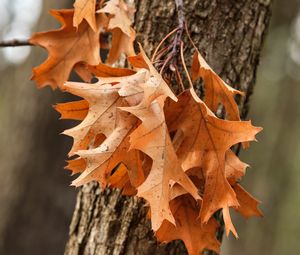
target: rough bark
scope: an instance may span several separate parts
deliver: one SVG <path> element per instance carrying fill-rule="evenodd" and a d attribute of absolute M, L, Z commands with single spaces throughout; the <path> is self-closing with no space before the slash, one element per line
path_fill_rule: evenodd
<path fill-rule="evenodd" d="M 247 116 L 249 97 L 252 93 L 263 40 L 270 17 L 271 0 L 238 0 L 234 1 L 228 0 L 190 0 L 185 2 L 185 12 L 189 27 L 190 33 L 194 41 L 206 58 L 208 62 L 228 83 L 245 92 L 247 96 L 239 101 L 242 119 Z M 143 201 L 133 198 L 122 197 L 118 190 L 106 190 L 101 192 L 97 184 L 89 184 L 82 188 L 78 194 L 76 207 L 70 229 L 70 238 L 66 246 L 65 255 L 71 255 L 82 254 L 86 255 L 93 254 L 118 255 L 125 254 L 130 255 L 137 254 L 141 255 L 160 254 L 187 254 L 181 242 L 176 242 L 166 245 L 159 245 L 153 236 L 150 225 L 145 216 L 146 212 Z M 136 1 L 136 14 L 135 21 L 138 38 L 148 53 L 152 52 L 155 46 L 169 31 L 177 26 L 177 22 L 174 1 L 170 0 L 166 1 L 156 0 L 148 1 L 147 0 Z M 186 54 L 191 56 L 191 49 L 187 49 Z"/>

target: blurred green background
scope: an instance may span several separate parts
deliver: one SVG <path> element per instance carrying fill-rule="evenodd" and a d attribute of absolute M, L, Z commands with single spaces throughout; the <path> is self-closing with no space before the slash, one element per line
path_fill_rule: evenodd
<path fill-rule="evenodd" d="M 37 90 L 29 79 L 32 66 L 36 66 L 46 55 L 41 56 L 41 50 L 31 47 L 19 47 L 21 48 L 0 49 L 0 134 L 0 254 L 12 255 L 19 254 L 62 254 L 75 201 L 76 191 L 68 186 L 71 180 L 68 173 L 62 170 L 65 157 L 71 142 L 69 138 L 56 135 L 73 123 L 58 122 L 58 114 L 51 108 L 52 104 L 66 100 L 66 96 L 58 92 L 53 92 L 49 89 Z M 300 254 L 300 156 L 300 0 L 274 0 L 273 16 L 264 47 L 260 65 L 258 69 L 257 81 L 251 101 L 249 118 L 255 125 L 264 127 L 264 131 L 258 136 L 259 143 L 252 143 L 251 148 L 241 154 L 241 158 L 251 165 L 242 183 L 249 192 L 262 201 L 261 208 L 265 216 L 261 219 L 251 219 L 247 221 L 237 216 L 234 220 L 240 239 L 224 237 L 222 251 L 224 255 L 248 254 L 265 255 Z M 51 8 L 69 7 L 72 1 L 12 0 L 0 0 L 0 39 L 19 38 L 28 38 L 32 31 L 40 31 L 58 24 L 45 13 Z"/>

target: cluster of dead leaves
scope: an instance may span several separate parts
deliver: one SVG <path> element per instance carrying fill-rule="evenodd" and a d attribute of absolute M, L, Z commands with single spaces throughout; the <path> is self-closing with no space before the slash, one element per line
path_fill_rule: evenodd
<path fill-rule="evenodd" d="M 239 181 L 244 174 L 247 164 L 241 162 L 231 149 L 234 145 L 255 140 L 255 135 L 262 129 L 252 126 L 249 121 L 240 121 L 239 112 L 234 96 L 242 93 L 230 87 L 211 69 L 196 49 L 194 56 L 191 73 L 193 80 L 203 79 L 205 88 L 205 100 L 201 101 L 192 87 L 177 96 L 173 93 L 166 82 L 140 47 L 140 54 L 136 57 L 133 47 L 135 32 L 131 26 L 133 10 L 121 0 L 109 0 L 103 8 L 101 3 L 96 6 L 96 0 L 77 0 L 74 5 L 75 10 L 61 10 L 51 11 L 52 15 L 62 23 L 62 27 L 57 30 L 33 34 L 30 42 L 48 49 L 49 58 L 34 70 L 33 80 L 37 82 L 38 87 L 49 85 L 53 88 L 57 87 L 82 98 L 82 100 L 59 104 L 55 108 L 60 112 L 62 119 L 81 120 L 80 124 L 63 132 L 74 140 L 69 156 L 74 158 L 69 160 L 67 168 L 75 174 L 80 174 L 72 185 L 79 186 L 92 181 L 98 181 L 103 189 L 108 186 L 122 189 L 125 195 L 136 195 L 145 199 L 149 205 L 152 227 L 158 239 L 163 243 L 182 238 L 190 255 L 201 254 L 205 248 L 218 252 L 220 245 L 215 236 L 219 225 L 212 215 L 222 209 L 227 235 L 230 231 L 237 237 L 236 231 L 231 221 L 229 209 L 232 208 L 245 217 L 260 216 L 258 201 L 242 188 Z M 111 33 L 112 39 L 106 64 L 101 63 L 99 54 L 101 46 L 101 37 L 103 33 Z M 117 61 L 122 53 L 130 57 L 129 62 L 133 68 L 116 68 L 109 66 Z M 76 71 L 85 82 L 66 82 L 72 70 Z M 215 114 L 221 104 L 226 112 L 226 119 L 217 118 Z M 88 83 L 93 75 L 99 78 L 96 83 Z"/>

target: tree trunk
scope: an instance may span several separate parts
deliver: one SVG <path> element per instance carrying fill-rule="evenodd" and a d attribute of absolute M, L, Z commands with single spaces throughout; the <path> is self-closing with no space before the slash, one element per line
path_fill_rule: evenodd
<path fill-rule="evenodd" d="M 209 63 L 228 83 L 245 92 L 246 96 L 239 101 L 242 119 L 246 117 L 248 110 L 248 102 L 254 86 L 256 70 L 264 36 L 270 17 L 271 0 L 190 0 L 184 2 L 186 18 L 188 23 L 190 34 L 194 41 Z M 116 255 L 125 254 L 129 255 L 176 254 L 187 254 L 181 242 L 177 241 L 167 245 L 159 245 L 153 235 L 149 222 L 146 218 L 146 211 L 143 201 L 136 198 L 123 197 L 118 190 L 106 190 L 101 192 L 97 184 L 91 183 L 83 187 L 78 193 L 76 206 L 70 229 L 70 237 L 66 246 L 65 255 L 74 255 L 79 254 Z M 154 0 L 150 1 L 142 0 L 136 2 L 135 26 L 137 31 L 137 40 L 141 42 L 149 55 L 161 39 L 171 30 L 177 26 L 177 17 L 175 5 L 173 0 Z M 192 56 L 192 49 L 187 49 L 187 55 Z"/>

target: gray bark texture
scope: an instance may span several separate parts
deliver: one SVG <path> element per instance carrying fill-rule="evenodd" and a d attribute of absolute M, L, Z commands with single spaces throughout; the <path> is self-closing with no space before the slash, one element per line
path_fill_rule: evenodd
<path fill-rule="evenodd" d="M 190 0 L 184 2 L 185 14 L 191 36 L 205 58 L 218 74 L 227 82 L 247 94 L 239 102 L 242 118 L 247 117 L 249 97 L 252 93 L 263 40 L 270 20 L 271 0 Z M 160 245 L 153 236 L 149 222 L 146 218 L 146 209 L 143 202 L 136 198 L 123 197 L 118 190 L 109 190 L 101 191 L 96 183 L 91 183 L 80 189 L 77 198 L 77 202 L 70 229 L 70 236 L 65 249 L 65 255 L 88 255 L 92 254 L 99 255 L 148 255 L 157 254 L 161 255 L 168 254 L 186 254 L 186 250 L 180 241 L 176 241 L 167 245 Z M 178 25 L 175 5 L 173 0 L 151 0 L 136 1 L 135 27 L 137 31 L 137 38 L 149 55 L 161 39 L 169 32 Z M 192 49 L 188 48 L 185 52 L 186 56 L 192 56 Z"/>

